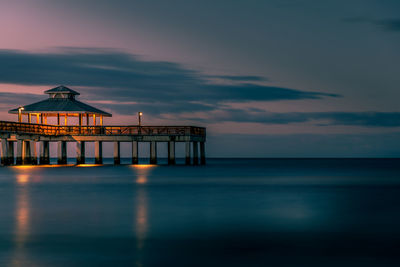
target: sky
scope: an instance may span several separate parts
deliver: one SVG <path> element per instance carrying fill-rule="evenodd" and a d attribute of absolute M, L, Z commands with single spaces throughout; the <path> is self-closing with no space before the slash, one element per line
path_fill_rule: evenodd
<path fill-rule="evenodd" d="M 62 84 L 80 92 L 79 99 L 113 114 L 105 123 L 112 125 L 137 123 L 137 111 L 144 112 L 143 123 L 149 125 L 193 125 L 207 127 L 207 156 L 212 157 L 400 157 L 400 74 L 400 1 L 394 0 L 212 0 L 193 1 L 189 0 L 115 0 L 111 1 L 101 0 L 0 0 L 0 120 L 17 120 L 7 111 L 45 98 L 44 91 Z"/>

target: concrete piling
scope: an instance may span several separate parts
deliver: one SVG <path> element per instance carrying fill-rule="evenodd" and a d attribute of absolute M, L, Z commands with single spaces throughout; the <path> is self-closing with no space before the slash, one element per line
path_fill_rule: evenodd
<path fill-rule="evenodd" d="M 102 141 L 96 141 L 95 144 L 95 164 L 103 164 L 102 147 Z"/>
<path fill-rule="evenodd" d="M 36 141 L 31 141 L 30 143 L 31 159 L 31 164 L 36 165 L 38 164 L 37 150 L 36 147 Z"/>
<path fill-rule="evenodd" d="M 12 141 L 8 141 L 8 145 L 7 149 L 8 147 L 7 155 L 8 161 L 8 165 L 13 165 L 14 163 L 14 142 Z"/>
<path fill-rule="evenodd" d="M 150 164 L 157 164 L 157 142 L 153 141 L 151 142 L 150 143 Z"/>
<path fill-rule="evenodd" d="M 190 143 L 188 140 L 185 144 L 185 163 L 186 165 L 190 165 L 191 164 L 191 160 L 190 155 L 191 154 Z"/>
<path fill-rule="evenodd" d="M 120 143 L 121 142 L 117 141 L 115 142 L 114 143 L 114 164 L 118 165 L 119 164 L 121 163 L 120 158 Z"/>
<path fill-rule="evenodd" d="M 85 141 L 77 141 L 76 151 L 77 153 L 77 159 L 76 163 L 79 164 L 85 164 Z"/>
<path fill-rule="evenodd" d="M 170 165 L 174 165 L 176 163 L 175 158 L 175 141 L 169 141 L 168 144 L 168 164 Z"/>
<path fill-rule="evenodd" d="M 65 141 L 58 141 L 58 164 L 67 164 L 67 142 Z"/>
<path fill-rule="evenodd" d="M 40 157 L 39 162 L 41 165 L 50 164 L 50 156 L 49 145 L 49 141 L 41 141 L 40 148 Z"/>
<path fill-rule="evenodd" d="M 199 164 L 198 149 L 198 142 L 195 141 L 191 143 L 193 143 L 193 165 L 197 165 Z"/>
<path fill-rule="evenodd" d="M 22 165 L 23 163 L 22 154 L 23 156 L 24 149 L 24 145 L 23 143 L 24 141 L 20 139 L 18 139 L 17 142 L 17 150 L 16 165 Z"/>
<path fill-rule="evenodd" d="M 138 164 L 139 162 L 138 147 L 138 143 L 137 141 L 133 141 L 132 144 L 132 164 Z"/>
<path fill-rule="evenodd" d="M 6 138 L 2 138 L 1 141 L 1 164 L 4 165 L 9 165 L 8 152 L 8 140 Z"/>
<path fill-rule="evenodd" d="M 200 142 L 200 163 L 201 165 L 205 165 L 206 163 L 205 145 L 205 142 Z"/>
<path fill-rule="evenodd" d="M 30 141 L 22 141 L 23 148 L 22 155 L 22 164 L 25 165 L 32 164 L 31 149 Z"/>

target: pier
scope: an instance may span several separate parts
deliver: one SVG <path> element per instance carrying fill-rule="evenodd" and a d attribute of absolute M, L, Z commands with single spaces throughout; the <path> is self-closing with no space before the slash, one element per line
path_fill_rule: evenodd
<path fill-rule="evenodd" d="M 67 142 L 74 142 L 76 146 L 76 164 L 86 164 L 86 142 L 95 142 L 95 164 L 103 164 L 103 143 L 112 141 L 114 162 L 116 165 L 121 163 L 121 144 L 128 144 L 131 148 L 131 164 L 139 164 L 139 143 L 146 142 L 150 144 L 149 164 L 157 164 L 157 147 L 159 143 L 164 142 L 168 144 L 167 154 L 168 164 L 172 165 L 176 164 L 176 142 L 185 142 L 185 165 L 204 165 L 206 161 L 205 147 L 206 137 L 206 129 L 202 127 L 190 126 L 142 126 L 140 120 L 141 113 L 139 113 L 139 125 L 117 126 L 103 126 L 103 117 L 110 117 L 110 114 L 75 100 L 75 95 L 80 94 L 64 86 L 60 86 L 45 92 L 51 96 L 47 100 L 10 110 L 9 113 L 18 114 L 18 122 L 0 121 L 1 165 L 45 165 L 50 164 L 50 142 L 57 143 L 58 164 L 67 164 Z M 57 125 L 46 124 L 49 117 L 57 117 Z M 68 125 L 68 120 L 72 117 L 78 118 L 78 125 Z M 24 115 L 29 122 L 22 122 Z M 39 152 L 36 146 L 39 141 Z M 86 125 L 82 124 L 86 118 Z M 32 119 L 36 119 L 35 124 Z"/>

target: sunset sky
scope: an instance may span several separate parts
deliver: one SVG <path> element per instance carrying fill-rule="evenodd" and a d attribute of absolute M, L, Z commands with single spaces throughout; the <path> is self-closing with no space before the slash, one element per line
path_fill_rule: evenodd
<path fill-rule="evenodd" d="M 59 85 L 65 85 L 81 93 L 79 99 L 113 114 L 105 120 L 106 124 L 137 124 L 137 111 L 144 112 L 144 125 L 196 125 L 208 127 L 207 154 L 213 157 L 400 157 L 400 1 L 396 0 L 204 0 L 200 1 L 182 0 L 110 1 L 96 0 L 18 0 L 12 1 L 0 0 L 0 120 L 16 120 L 15 116 L 7 113 L 9 109 L 32 103 L 46 97 L 42 92 Z"/>

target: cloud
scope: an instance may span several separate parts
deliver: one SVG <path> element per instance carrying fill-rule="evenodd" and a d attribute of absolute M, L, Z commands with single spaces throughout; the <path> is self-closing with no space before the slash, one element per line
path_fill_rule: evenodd
<path fill-rule="evenodd" d="M 262 111 L 250 111 L 235 109 L 227 109 L 213 114 L 210 118 L 202 119 L 192 117 L 191 120 L 210 121 L 216 122 L 220 121 L 241 122 L 249 122 L 267 124 L 281 124 L 304 123 L 310 122 L 316 125 L 323 126 L 341 125 L 348 126 L 382 127 L 400 127 L 400 112 L 299 112 L 277 113 Z"/>
<path fill-rule="evenodd" d="M 110 100 L 121 104 L 103 104 L 99 106 L 111 108 L 113 112 L 127 114 L 135 112 L 131 105 L 123 105 L 134 101 L 139 103 L 141 110 L 149 110 L 152 114 L 218 110 L 223 102 L 271 101 L 312 99 L 319 99 L 327 97 L 338 97 L 338 95 L 318 92 L 305 91 L 294 89 L 255 84 L 265 78 L 257 76 L 218 76 L 238 83 L 226 84 L 221 84 L 210 82 L 207 76 L 176 63 L 161 61 L 147 61 L 133 55 L 110 49 L 82 48 L 63 48 L 51 53 L 31 53 L 23 51 L 7 50 L 0 50 L 0 83 L 6 83 L 24 85 L 42 85 L 47 87 L 61 84 L 77 88 L 81 91 L 83 98 L 94 100 Z"/>
<path fill-rule="evenodd" d="M 353 18 L 348 18 L 344 20 L 345 22 L 352 23 L 365 23 L 377 26 L 378 27 L 385 31 L 395 32 L 399 32 L 400 30 L 400 19 L 378 19 L 363 17 L 355 17 Z"/>
<path fill-rule="evenodd" d="M 39 96 L 41 95 L 33 94 L 24 94 L 14 93 L 0 92 L 0 102 L 1 104 L 14 105 L 20 105 L 22 104 L 40 100 L 44 97 Z"/>
<path fill-rule="evenodd" d="M 376 20 L 375 23 L 376 25 L 380 26 L 384 29 L 388 31 L 400 31 L 400 19 L 388 19 L 386 20 Z"/>
<path fill-rule="evenodd" d="M 218 79 L 231 81 L 248 82 L 259 82 L 268 81 L 268 79 L 264 77 L 260 76 L 250 76 L 252 75 L 246 76 L 241 76 L 223 75 L 211 75 L 206 77 Z"/>

